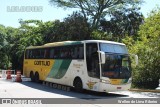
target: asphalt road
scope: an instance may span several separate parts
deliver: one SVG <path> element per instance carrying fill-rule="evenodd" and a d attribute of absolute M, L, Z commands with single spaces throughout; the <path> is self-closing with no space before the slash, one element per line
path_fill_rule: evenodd
<path fill-rule="evenodd" d="M 4 91 L 6 95 L 5 96 L 1 95 L 0 98 L 6 97 L 10 97 L 21 98 L 21 97 L 28 98 L 26 97 L 33 98 L 40 98 L 38 97 L 45 98 L 147 98 L 158 98 L 160 97 L 160 93 L 146 92 L 137 92 L 127 91 L 117 92 L 105 93 L 101 93 L 86 91 L 86 90 L 82 93 L 78 93 L 73 90 L 70 91 L 70 92 L 57 89 L 51 88 L 53 87 L 45 86 L 39 83 L 29 82 L 23 82 L 19 83 L 6 80 L 2 79 L 0 81 L 0 93 L 2 94 Z"/>
<path fill-rule="evenodd" d="M 60 103 L 61 100 L 63 101 L 59 104 L 67 103 L 68 102 L 63 102 L 64 101 L 62 98 L 70 98 L 74 98 L 71 100 L 85 104 L 90 104 L 90 106 L 97 107 L 97 106 L 100 107 L 100 102 L 104 103 L 105 105 L 104 101 L 109 101 L 113 99 L 122 98 L 158 98 L 160 97 L 160 93 L 142 92 L 137 92 L 125 91 L 121 92 L 105 93 L 99 93 L 95 92 L 85 91 L 82 93 L 78 93 L 73 90 L 69 91 L 70 92 L 57 89 L 55 89 L 51 87 L 45 86 L 41 84 L 30 82 L 23 82 L 19 83 L 6 80 L 2 79 L 0 79 L 0 98 L 57 98 L 55 99 L 60 98 L 59 101 Z M 81 107 L 81 104 L 76 107 L 80 106 Z M 95 103 L 99 103 L 98 105 Z M 46 107 L 48 107 L 47 105 Z M 1 104 L 0 106 L 1 107 Z"/>
<path fill-rule="evenodd" d="M 29 82 L 23 82 L 19 83 L 5 80 L 0 80 L 0 92 L 1 94 L 0 98 L 8 97 L 23 98 L 87 98 L 85 99 L 89 98 L 93 99 L 94 98 L 109 98 L 126 97 L 130 97 L 127 95 L 112 93 L 102 93 L 92 92 L 84 90 L 84 92 L 82 93 L 75 92 L 72 88 L 70 92 L 57 89 L 55 89 L 51 87 L 43 85 L 39 83 Z"/>

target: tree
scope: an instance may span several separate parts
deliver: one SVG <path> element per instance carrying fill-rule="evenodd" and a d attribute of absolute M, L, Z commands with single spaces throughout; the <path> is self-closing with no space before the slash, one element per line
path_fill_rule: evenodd
<path fill-rule="evenodd" d="M 5 50 L 5 46 L 8 44 L 6 40 L 6 34 L 5 27 L 2 25 L 0 25 L 0 58 L 1 56 L 0 61 L 0 68 L 3 68 L 4 69 L 8 67 L 8 62 L 7 64 L 8 60 L 8 59 L 6 55 L 6 51 L 3 50 Z"/>
<path fill-rule="evenodd" d="M 137 68 L 134 72 L 133 80 L 134 86 L 141 88 L 145 88 L 156 89 L 154 88 L 158 87 L 158 83 L 160 78 L 160 41 L 160 30 L 159 32 L 160 26 L 160 8 L 156 8 L 158 9 L 154 10 L 151 12 L 149 17 L 145 19 L 145 23 L 144 24 L 140 26 L 140 29 L 136 41 L 134 41 L 134 38 L 127 38 L 123 41 L 129 46 L 130 53 L 133 53 L 138 54 L 139 58 L 139 64 Z M 131 42 L 135 44 L 133 44 L 131 46 Z"/>
<path fill-rule="evenodd" d="M 37 20 L 24 20 L 26 21 L 20 20 L 21 24 L 20 28 L 14 29 L 8 28 L 7 31 L 8 39 L 7 39 L 11 46 L 10 53 L 11 60 L 12 64 L 12 68 L 15 69 L 21 69 L 22 71 L 23 65 L 23 61 L 24 51 L 26 48 L 26 47 L 34 45 L 34 46 L 38 45 L 42 45 L 44 43 L 42 37 L 42 35 L 39 29 L 38 25 L 42 23 L 41 21 Z"/>
<path fill-rule="evenodd" d="M 84 20 L 84 18 L 81 14 L 77 12 L 73 12 L 73 14 L 68 16 L 69 17 L 67 17 L 61 22 L 58 20 L 51 22 L 51 21 L 43 23 L 43 25 L 39 26 L 42 32 L 45 43 L 52 42 L 62 41 L 71 40 L 82 40 L 90 38 L 90 27 L 89 22 L 88 24 L 85 18 Z"/>
<path fill-rule="evenodd" d="M 116 11 L 121 11 L 121 9 L 126 9 L 126 10 L 131 8 L 132 7 L 139 7 L 139 5 L 144 1 L 142 0 L 50 0 L 50 3 L 59 7 L 66 8 L 76 8 L 80 10 L 80 11 L 83 15 L 85 19 L 90 19 L 91 25 L 93 29 L 97 29 L 99 24 L 100 20 L 101 19 L 105 17 L 107 14 L 108 16 L 110 15 Z"/>
<path fill-rule="evenodd" d="M 86 20 L 80 13 L 76 12 L 73 12 L 73 14 L 64 19 L 65 33 L 64 32 L 65 40 L 83 40 L 90 39 L 91 31 L 90 32 L 90 27 L 89 22 L 88 24 Z"/>
<path fill-rule="evenodd" d="M 130 35 L 128 36 L 134 35 L 134 36 L 138 34 L 139 27 L 142 23 L 143 25 L 144 18 L 143 16 L 139 11 L 140 8 L 136 8 L 128 10 L 124 9 L 123 11 L 116 11 L 111 15 L 111 19 L 108 20 L 104 19 L 100 21 L 100 26 L 101 30 L 107 33 L 107 35 L 111 35 L 112 36 L 112 40 L 116 40 L 113 38 L 118 38 L 120 40 L 124 38 L 125 38 L 126 35 Z"/>
<path fill-rule="evenodd" d="M 1 56 L 0 63 L 0 68 L 7 69 L 12 66 L 11 59 L 11 49 L 13 45 L 14 41 L 15 40 L 11 40 L 15 37 L 13 37 L 13 33 L 15 30 L 15 28 L 9 27 L 5 27 L 2 25 L 0 25 L 0 58 Z"/>
<path fill-rule="evenodd" d="M 0 49 L 2 49 L 5 44 L 6 40 L 5 41 L 6 36 L 5 27 L 2 25 L 0 25 Z"/>
<path fill-rule="evenodd" d="M 61 41 L 61 39 L 60 39 L 63 35 L 65 31 L 63 22 L 58 21 L 60 20 L 54 20 L 56 21 L 51 21 L 45 22 L 40 25 L 39 24 L 39 29 L 42 35 L 44 43 L 48 43 L 52 42 Z"/>

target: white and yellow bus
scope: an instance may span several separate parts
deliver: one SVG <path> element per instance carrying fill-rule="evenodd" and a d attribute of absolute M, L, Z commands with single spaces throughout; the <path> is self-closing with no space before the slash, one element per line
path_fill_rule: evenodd
<path fill-rule="evenodd" d="M 125 45 L 126 44 L 114 42 L 101 40 L 85 40 L 83 41 L 69 41 L 50 43 L 40 46 L 31 46 L 26 48 L 24 60 L 23 75 L 30 77 L 32 81 L 44 81 L 52 83 L 60 84 L 68 86 L 73 87 L 78 91 L 80 91 L 83 89 L 95 91 L 100 92 L 109 92 L 127 90 L 131 87 L 131 63 L 127 49 Z"/>

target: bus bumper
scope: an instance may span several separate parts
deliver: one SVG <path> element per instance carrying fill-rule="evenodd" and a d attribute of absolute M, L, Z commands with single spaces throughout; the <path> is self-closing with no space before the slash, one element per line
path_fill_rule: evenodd
<path fill-rule="evenodd" d="M 109 92 L 122 91 L 128 91 L 130 89 L 131 85 L 131 83 L 123 84 L 119 85 L 115 85 L 103 83 L 101 83 L 100 90 L 98 91 L 103 92 Z"/>

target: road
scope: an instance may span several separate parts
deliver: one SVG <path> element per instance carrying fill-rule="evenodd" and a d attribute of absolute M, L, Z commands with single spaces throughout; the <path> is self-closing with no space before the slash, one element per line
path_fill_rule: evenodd
<path fill-rule="evenodd" d="M 67 100 L 63 100 L 63 98 L 68 98 L 66 99 L 72 98 L 73 102 L 75 99 L 77 103 L 78 100 L 81 103 L 88 104 L 92 107 L 92 106 L 95 107 L 100 106 L 98 103 L 98 105 L 95 103 L 100 102 L 108 101 L 112 99 L 123 98 L 160 98 L 160 93 L 142 92 L 135 92 L 125 91 L 121 92 L 105 93 L 98 93 L 94 92 L 86 91 L 83 93 L 78 93 L 74 91 L 75 90 L 69 92 L 57 89 L 55 89 L 51 87 L 45 86 L 41 84 L 30 82 L 23 82 L 19 83 L 6 80 L 2 79 L 0 79 L 0 98 L 56 98 L 57 101 L 57 97 L 58 98 L 62 98 L 58 99 L 60 103 L 61 100 L 62 99 L 62 101 L 66 101 Z M 68 103 L 66 102 L 62 102 L 59 104 Z M 93 102 L 88 102 L 88 101 L 92 101 Z M 81 104 L 80 105 L 77 106 L 81 106 Z M 94 103 L 92 104 L 89 103 Z M 21 105 L 20 107 L 22 107 Z M 48 107 L 47 105 L 46 107 Z M 0 106 L 1 107 L 1 104 Z"/>

